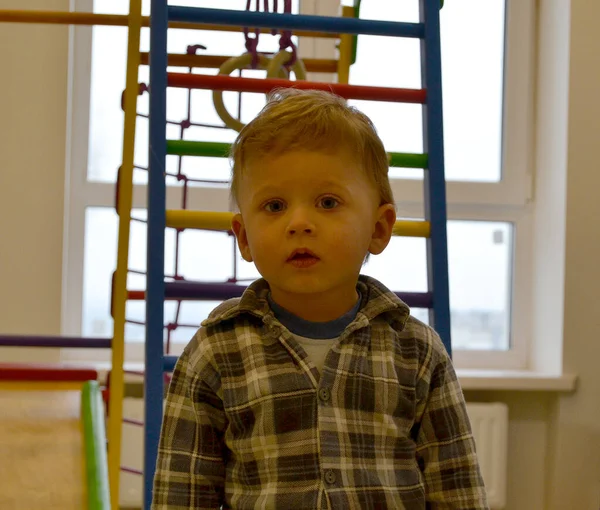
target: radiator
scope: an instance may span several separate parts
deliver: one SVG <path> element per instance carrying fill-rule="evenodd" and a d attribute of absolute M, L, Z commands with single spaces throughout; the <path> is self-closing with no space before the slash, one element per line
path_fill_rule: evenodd
<path fill-rule="evenodd" d="M 472 425 L 477 447 L 478 456 L 487 491 L 490 507 L 496 510 L 500 510 L 504 508 L 506 501 L 508 411 L 507 405 L 500 403 L 467 403 L 467 409 Z M 143 435 L 140 427 L 124 423 L 123 427 L 122 450 L 122 464 L 127 467 L 141 470 L 143 460 Z M 142 477 L 128 473 L 121 473 L 120 506 L 124 508 L 140 508 L 142 503 Z M 143 421 L 143 399 L 125 398 L 124 403 L 124 417 L 135 420 Z"/>
<path fill-rule="evenodd" d="M 506 404 L 500 403 L 469 403 L 467 405 L 467 410 L 472 426 L 476 444 L 478 457 L 488 496 L 488 502 L 490 507 L 495 510 L 502 510 L 506 504 L 507 476 L 508 420 L 508 408 Z"/>

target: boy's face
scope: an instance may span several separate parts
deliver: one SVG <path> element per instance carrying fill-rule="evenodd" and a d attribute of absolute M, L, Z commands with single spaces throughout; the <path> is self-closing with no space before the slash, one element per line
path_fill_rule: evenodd
<path fill-rule="evenodd" d="M 320 303 L 321 307 L 331 308 L 332 319 L 350 309 L 356 300 L 356 283 L 366 252 L 379 253 L 387 246 L 395 220 L 394 206 L 390 204 L 379 206 L 378 192 L 361 167 L 346 153 L 327 153 L 307 151 L 292 151 L 271 159 L 265 158 L 254 161 L 245 169 L 240 183 L 239 202 L 241 214 L 235 214 L 232 224 L 243 259 L 254 262 L 259 272 L 270 285 L 272 297 L 276 302 L 301 316 L 298 303 Z"/>

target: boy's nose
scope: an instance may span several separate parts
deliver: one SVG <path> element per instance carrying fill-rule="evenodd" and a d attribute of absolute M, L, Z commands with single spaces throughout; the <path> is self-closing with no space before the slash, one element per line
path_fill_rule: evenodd
<path fill-rule="evenodd" d="M 287 235 L 296 235 L 301 233 L 310 234 L 314 233 L 315 229 L 315 226 L 308 213 L 304 208 L 297 208 L 289 212 L 290 216 L 286 231 Z"/>

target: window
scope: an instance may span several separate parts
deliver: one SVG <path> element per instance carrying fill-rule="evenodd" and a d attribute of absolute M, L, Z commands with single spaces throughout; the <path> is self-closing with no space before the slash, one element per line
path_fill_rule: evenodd
<path fill-rule="evenodd" d="M 458 367 L 525 368 L 528 336 L 528 274 L 531 212 L 529 151 L 531 127 L 533 1 L 499 0 L 454 0 L 441 10 L 447 188 L 448 193 L 450 282 L 454 355 Z M 123 117 L 119 104 L 125 81 L 126 28 L 115 27 L 73 28 L 73 122 L 66 276 L 63 324 L 67 333 L 100 336 L 113 333 L 109 311 L 110 279 L 116 262 L 117 218 L 114 208 L 114 185 L 121 155 Z M 356 62 L 351 69 L 351 83 L 420 88 L 420 50 L 418 41 L 360 35 Z M 191 279 L 221 281 L 230 277 L 235 259 L 243 279 L 259 276 L 254 267 L 241 260 L 228 234 L 186 231 L 181 237 L 178 266 Z M 371 258 L 364 270 L 395 290 L 426 291 L 425 241 L 420 239 L 394 238 L 384 254 Z M 422 152 L 421 106 L 351 101 L 374 120 L 388 151 Z M 200 181 L 190 189 L 190 206 L 207 210 L 228 211 L 228 161 L 214 158 L 181 158 L 182 171 Z M 243 34 L 178 30 L 169 36 L 169 52 L 184 53 L 189 44 L 204 44 L 206 54 L 238 55 L 244 51 Z M 192 118 L 201 125 L 186 130 L 187 139 L 232 142 L 236 132 L 218 127 L 222 124 L 214 110 L 209 91 L 192 92 Z M 390 174 L 400 217 L 422 218 L 422 171 L 393 168 Z M 361 4 L 361 18 L 418 21 L 418 1 L 372 0 Z M 147 152 L 147 120 L 139 118 L 136 135 L 134 216 L 144 219 Z M 171 338 L 180 345 L 188 341 L 196 327 L 216 303 L 184 303 L 178 311 L 168 303 L 165 320 L 177 313 L 179 326 Z M 145 225 L 133 222 L 130 249 L 130 268 L 143 271 L 145 263 Z M 300 54 L 305 57 L 335 58 L 335 41 L 319 39 L 300 39 Z M 127 3 L 109 0 L 77 0 L 77 10 L 126 14 Z M 188 92 L 179 89 L 168 91 L 168 118 L 177 121 L 186 117 Z M 293 8 L 307 14 L 337 15 L 340 2 L 299 0 Z M 141 360 L 142 325 L 131 323 L 126 331 L 128 359 Z M 249 120 L 264 103 L 264 95 L 244 94 L 241 110 L 242 120 Z M 181 185 L 175 179 L 168 179 L 168 208 L 180 208 Z M 142 302 L 129 302 L 127 317 L 143 323 Z M 167 272 L 173 271 L 174 234 L 167 234 Z M 260 51 L 276 50 L 277 37 L 261 34 Z M 225 102 L 231 112 L 237 108 L 237 94 L 225 93 Z M 131 288 L 143 288 L 143 277 L 134 273 L 128 279 Z M 187 3 L 217 8 L 222 4 L 207 0 Z M 169 155 L 166 169 L 176 169 L 180 159 Z M 140 96 L 138 110 L 147 113 L 147 95 Z M 148 67 L 140 67 L 139 82 L 148 82 Z M 148 29 L 142 31 L 142 51 L 148 51 Z M 228 2 L 227 8 L 245 9 L 245 1 Z M 169 125 L 169 137 L 179 138 L 180 127 Z M 311 75 L 310 79 L 331 80 L 333 75 Z M 425 310 L 414 310 L 415 315 L 426 320 Z M 264 76 L 260 70 L 247 75 Z"/>

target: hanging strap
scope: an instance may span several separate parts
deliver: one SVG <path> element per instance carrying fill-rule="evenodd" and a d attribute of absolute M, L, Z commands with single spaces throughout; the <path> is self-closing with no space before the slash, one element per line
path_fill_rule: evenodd
<path fill-rule="evenodd" d="M 245 45 L 246 51 L 252 55 L 252 60 L 251 65 L 253 69 L 256 69 L 258 65 L 258 51 L 257 51 L 260 33 L 260 29 L 256 28 L 254 37 L 250 36 L 248 27 L 244 27 L 243 29 L 245 40 Z M 251 11 L 251 0 L 247 0 L 246 7 L 246 11 Z M 256 0 L 256 6 L 255 11 L 258 12 L 260 11 L 260 0 Z M 265 12 L 268 12 L 268 0 L 264 0 L 265 6 Z"/>
<path fill-rule="evenodd" d="M 289 60 L 285 65 L 288 69 L 296 63 L 297 57 L 297 49 L 296 45 L 292 42 L 292 30 L 283 30 L 279 42 L 279 50 L 283 51 L 290 47 L 291 51 L 291 56 Z M 291 14 L 292 10 L 292 0 L 284 0 L 284 14 Z M 274 0 L 274 12 L 277 12 L 277 0 Z"/>

